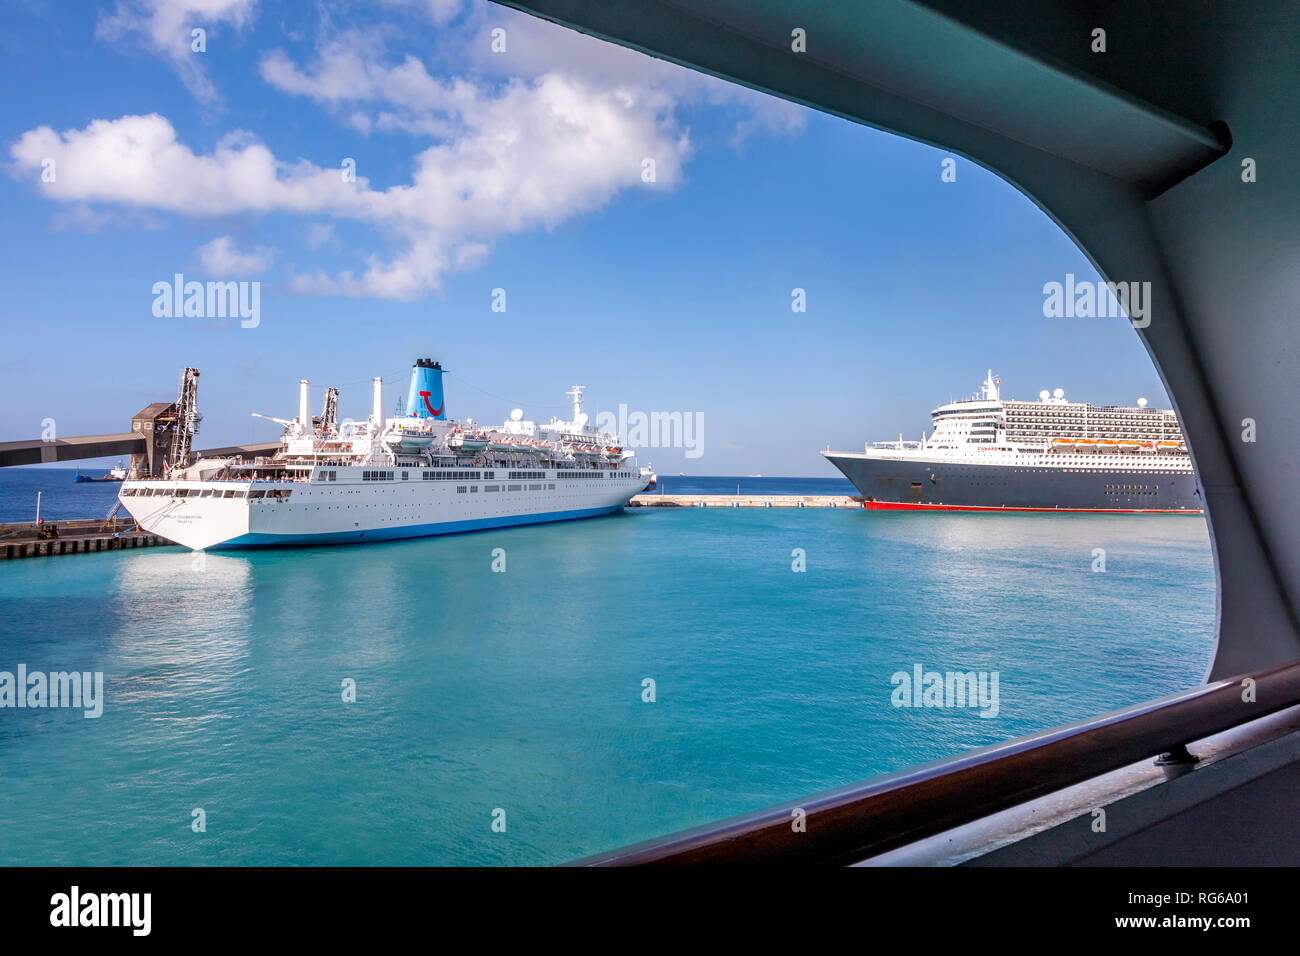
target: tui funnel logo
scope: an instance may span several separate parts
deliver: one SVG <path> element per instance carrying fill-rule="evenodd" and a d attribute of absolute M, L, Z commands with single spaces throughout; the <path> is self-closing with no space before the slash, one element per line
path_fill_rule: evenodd
<path fill-rule="evenodd" d="M 423 400 L 425 406 L 432 417 L 437 418 L 442 415 L 445 404 L 445 399 L 436 410 L 433 408 L 430 401 L 431 392 L 421 390 L 419 394 Z"/>
<path fill-rule="evenodd" d="M 442 378 L 443 372 L 440 364 L 429 359 L 424 358 L 417 360 L 412 370 L 410 384 L 406 404 L 408 414 L 421 419 L 444 419 L 445 402 Z"/>

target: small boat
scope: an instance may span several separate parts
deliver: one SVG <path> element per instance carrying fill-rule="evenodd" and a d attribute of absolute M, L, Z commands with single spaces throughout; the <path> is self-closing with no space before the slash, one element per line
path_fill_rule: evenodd
<path fill-rule="evenodd" d="M 95 477 L 81 474 L 78 471 L 74 479 L 75 482 L 123 482 L 127 477 L 127 472 L 125 468 L 121 466 L 116 466 L 103 476 L 99 477 Z"/>
<path fill-rule="evenodd" d="M 448 440 L 448 445 L 455 450 L 468 452 L 477 451 L 487 448 L 490 443 L 490 439 L 485 432 L 473 433 L 456 430 Z"/>

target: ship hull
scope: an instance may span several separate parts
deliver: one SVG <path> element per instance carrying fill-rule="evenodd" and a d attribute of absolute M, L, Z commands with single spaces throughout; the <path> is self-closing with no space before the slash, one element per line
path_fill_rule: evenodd
<path fill-rule="evenodd" d="M 588 471 L 575 478 L 550 473 L 542 478 L 494 479 L 420 481 L 420 471 L 407 469 L 413 480 L 362 482 L 360 469 L 330 469 L 336 480 L 291 482 L 167 481 L 128 481 L 120 494 L 122 503 L 142 529 L 195 550 L 223 550 L 368 543 L 596 517 L 616 512 L 646 486 L 646 479 L 628 473 L 616 478 Z M 387 470 L 400 476 L 401 467 Z"/>
<path fill-rule="evenodd" d="M 936 510 L 1146 513 L 1200 513 L 1203 507 L 1191 471 L 1109 468 L 1104 467 L 1069 469 L 1060 465 L 998 464 L 829 453 L 824 455 L 854 484 L 868 509 L 932 511 Z"/>

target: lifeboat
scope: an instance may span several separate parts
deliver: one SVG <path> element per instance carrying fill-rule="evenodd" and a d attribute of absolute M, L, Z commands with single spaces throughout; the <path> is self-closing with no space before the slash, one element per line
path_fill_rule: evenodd
<path fill-rule="evenodd" d="M 1118 442 L 1120 449 L 1128 451 L 1140 449 L 1140 443 L 1136 441 L 1122 440 Z"/>
<path fill-rule="evenodd" d="M 1160 449 L 1176 450 L 1182 447 L 1181 443 L 1172 441 L 1156 441 L 1156 447 Z"/>
<path fill-rule="evenodd" d="M 476 433 L 466 432 L 458 429 L 448 438 L 448 446 L 457 451 L 470 452 L 480 451 L 488 447 L 491 442 L 490 438 L 483 432 Z"/>
<path fill-rule="evenodd" d="M 489 438 L 488 450 L 494 452 L 516 453 L 531 450 L 528 440 L 522 437 L 498 434 Z"/>
<path fill-rule="evenodd" d="M 623 450 L 620 448 L 615 446 L 611 446 L 604 449 L 604 456 L 612 460 L 617 460 L 621 459 Z"/>
<path fill-rule="evenodd" d="M 401 423 L 393 423 L 383 438 L 385 444 L 404 450 L 420 450 L 428 448 L 433 442 L 432 426 L 426 424 L 422 425 Z"/>

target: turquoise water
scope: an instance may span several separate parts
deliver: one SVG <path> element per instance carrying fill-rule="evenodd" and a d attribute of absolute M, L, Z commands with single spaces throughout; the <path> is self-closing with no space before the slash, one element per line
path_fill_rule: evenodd
<path fill-rule="evenodd" d="M 1205 524 L 1195 517 L 881 514 L 853 510 L 653 509 L 579 522 L 368 546 L 196 556 L 173 547 L 0 563 L 0 670 L 103 670 L 106 707 L 97 721 L 68 710 L 0 709 L 0 864 L 548 864 L 718 819 L 1152 698 L 1200 682 L 1212 651 L 1214 580 Z M 928 669 L 998 671 L 1001 711 L 989 720 L 974 710 L 894 708 L 890 676 L 919 664 Z M 656 680 L 657 702 L 642 703 L 642 680 Z M 207 832 L 191 832 L 191 812 L 205 809 Z M 356 680 L 356 703 L 341 700 L 343 679 Z M 806 573 L 791 571 L 795 548 L 806 551 Z M 1106 572 L 1092 572 L 1095 547 L 1106 550 Z M 495 548 L 505 549 L 505 573 L 490 570 Z M 496 808 L 505 809 L 506 832 L 491 829 Z"/>

